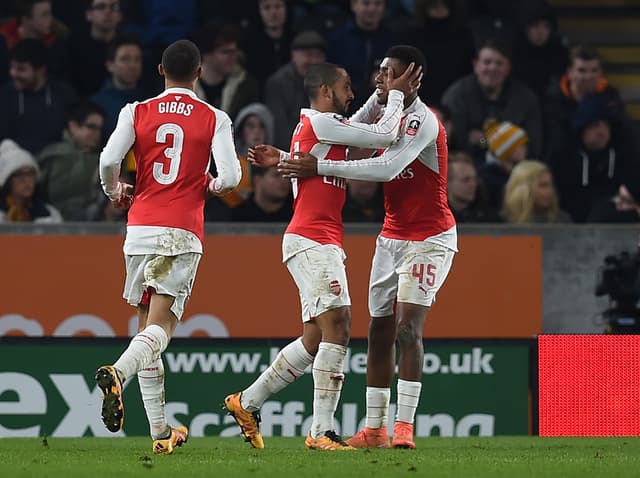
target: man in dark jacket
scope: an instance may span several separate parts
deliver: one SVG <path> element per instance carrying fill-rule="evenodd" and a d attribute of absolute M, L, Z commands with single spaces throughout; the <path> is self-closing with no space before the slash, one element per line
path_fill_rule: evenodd
<path fill-rule="evenodd" d="M 303 31 L 296 36 L 291 45 L 291 61 L 277 71 L 268 79 L 265 90 L 265 103 L 273 114 L 275 126 L 275 146 L 288 151 L 290 147 L 291 136 L 295 127 L 299 120 L 301 108 L 309 105 L 308 96 L 304 89 L 304 76 L 311 65 L 325 62 L 326 42 L 319 33 L 312 31 Z"/>
<path fill-rule="evenodd" d="M 598 220 L 600 213 L 616 194 L 622 184 L 627 184 L 633 173 L 636 157 L 633 138 L 625 129 L 621 120 L 622 110 L 621 104 L 612 103 L 609 97 L 602 93 L 589 95 L 578 104 L 573 119 L 573 131 L 575 131 L 575 145 L 568 147 L 565 153 L 554 158 L 553 169 L 557 182 L 562 206 L 576 222 L 592 222 Z"/>
<path fill-rule="evenodd" d="M 444 92 L 441 102 L 451 110 L 458 142 L 453 148 L 464 150 L 476 156 L 484 143 L 483 124 L 490 118 L 513 123 L 523 129 L 529 137 L 529 153 L 531 157 L 538 157 L 542 148 L 542 127 L 539 101 L 533 92 L 518 80 L 510 77 L 511 63 L 509 49 L 502 43 L 490 40 L 481 46 L 474 61 L 474 73 L 457 81 Z"/>
<path fill-rule="evenodd" d="M 587 95 L 596 94 L 605 96 L 615 103 L 622 103 L 618 90 L 611 86 L 604 74 L 600 57 L 595 50 L 581 46 L 576 46 L 570 50 L 568 67 L 566 73 L 549 88 L 544 103 L 545 150 L 544 157 L 550 164 L 558 154 L 562 154 L 571 146 L 574 122 L 574 116 L 578 105 Z M 628 126 L 630 122 L 622 110 L 619 119 Z"/>
<path fill-rule="evenodd" d="M 92 103 L 82 103 L 73 109 L 66 127 L 63 141 L 49 145 L 40 154 L 37 159 L 41 170 L 40 180 L 46 200 L 59 210 L 65 221 L 86 221 L 88 217 L 88 209 L 101 197 L 99 188 L 98 173 L 99 158 L 98 149 L 101 144 L 101 136 L 104 120 L 104 113 L 101 107 Z"/>
<path fill-rule="evenodd" d="M 107 53 L 108 47 L 115 37 L 122 20 L 120 0 L 90 0 L 87 4 L 85 14 L 88 24 L 77 30 L 73 30 L 69 39 L 69 72 L 70 80 L 76 90 L 81 96 L 85 97 L 95 94 L 109 76 L 106 67 Z"/>
<path fill-rule="evenodd" d="M 378 61 L 382 60 L 387 50 L 393 45 L 398 43 L 397 39 L 393 33 L 385 27 L 383 20 L 386 4 L 386 0 L 351 0 L 350 5 L 354 16 L 333 32 L 329 39 L 328 60 L 342 66 L 350 73 L 352 80 L 352 88 L 357 101 L 352 104 L 353 108 L 359 101 L 363 101 L 370 95 L 372 66 Z"/>
<path fill-rule="evenodd" d="M 37 154 L 45 146 L 61 139 L 69 109 L 76 99 L 76 95 L 68 85 L 48 77 L 47 66 L 47 48 L 40 40 L 26 39 L 17 43 L 10 52 L 10 81 L 4 84 L 0 91 L 0 138 L 10 138 L 33 154 Z"/>

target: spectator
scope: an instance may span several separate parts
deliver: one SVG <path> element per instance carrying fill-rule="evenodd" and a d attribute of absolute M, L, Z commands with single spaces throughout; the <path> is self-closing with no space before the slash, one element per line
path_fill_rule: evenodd
<path fill-rule="evenodd" d="M 376 182 L 347 179 L 347 196 L 345 205 L 343 209 L 343 222 L 369 222 L 382 223 L 385 215 L 383 197 L 381 184 Z"/>
<path fill-rule="evenodd" d="M 268 77 L 289 61 L 290 47 L 293 35 L 291 23 L 288 19 L 287 5 L 285 0 L 258 0 L 259 16 L 259 25 L 250 25 L 246 32 L 242 47 L 247 56 L 247 67 L 250 72 L 257 80 L 261 91 L 264 89 L 264 85 Z"/>
<path fill-rule="evenodd" d="M 294 129 L 299 120 L 299 113 L 301 108 L 308 106 L 309 102 L 307 94 L 304 89 L 304 77 L 311 65 L 325 62 L 326 43 L 324 39 L 319 33 L 312 31 L 304 31 L 296 35 L 291 45 L 291 62 L 277 70 L 267 81 L 265 91 L 265 102 L 274 116 L 275 132 L 274 145 L 279 148 L 288 151 L 290 147 L 291 136 Z"/>
<path fill-rule="evenodd" d="M 96 202 L 101 195 L 98 186 L 98 166 L 99 162 L 98 149 L 101 143 L 101 134 L 104 124 L 104 112 L 98 105 L 90 103 L 82 103 L 74 108 L 69 118 L 62 142 L 50 145 L 43 150 L 37 158 L 42 172 L 40 180 L 45 196 L 50 203 L 60 211 L 65 221 L 88 221 L 88 212 L 89 206 Z"/>
<path fill-rule="evenodd" d="M 569 54 L 569 63 L 566 73 L 556 82 L 552 84 L 545 99 L 545 129 L 546 149 L 545 158 L 549 161 L 553 161 L 558 154 L 565 154 L 572 142 L 573 120 L 577 106 L 586 96 L 596 93 L 607 97 L 610 102 L 621 103 L 620 95 L 616 89 L 610 85 L 604 75 L 600 57 L 595 50 L 581 46 L 572 47 Z M 624 123 L 629 124 L 629 120 L 623 113 L 620 120 Z M 631 125 L 624 127 L 631 129 Z"/>
<path fill-rule="evenodd" d="M 503 216 L 507 222 L 520 224 L 543 223 L 558 223 L 571 222 L 570 216 L 564 211 L 559 209 L 557 193 L 553 183 L 553 177 L 547 165 L 541 162 L 532 160 L 524 160 L 515 166 L 506 186 L 503 210 Z"/>
<path fill-rule="evenodd" d="M 369 86 L 371 67 L 375 62 L 382 60 L 387 50 L 393 45 L 398 43 L 397 38 L 382 23 L 385 12 L 386 0 L 351 0 L 350 5 L 354 16 L 330 35 L 329 42 L 328 57 L 329 61 L 340 65 L 348 71 L 352 80 L 352 89 L 357 101 L 352 102 L 353 106 L 369 97 L 371 92 Z"/>
<path fill-rule="evenodd" d="M 460 0 L 416 0 L 414 4 L 415 16 L 419 26 L 410 32 L 409 43 L 417 47 L 424 53 L 427 63 L 427 71 L 423 78 L 420 96 L 427 99 L 429 103 L 440 104 L 442 95 L 448 86 L 458 79 L 472 72 L 472 64 L 475 54 L 475 47 L 472 33 L 468 26 Z"/>
<path fill-rule="evenodd" d="M 11 80 L 3 85 L 0 90 L 0 138 L 10 138 L 33 154 L 37 154 L 44 146 L 61 139 L 70 107 L 76 100 L 75 94 L 69 86 L 54 79 L 49 78 L 47 68 L 47 49 L 40 40 L 28 39 L 17 43 L 10 52 L 10 74 Z"/>
<path fill-rule="evenodd" d="M 516 37 L 513 64 L 513 75 L 532 90 L 542 102 L 547 91 L 553 81 L 557 81 L 566 69 L 568 57 L 568 50 L 565 44 L 565 40 L 558 31 L 557 23 L 552 9 L 546 2 L 523 5 L 521 27 Z"/>
<path fill-rule="evenodd" d="M 280 175 L 275 168 L 268 168 L 252 167 L 253 193 L 249 199 L 231 211 L 231 217 L 233 222 L 288 222 L 292 215 L 291 182 Z"/>
<path fill-rule="evenodd" d="M 64 39 L 68 32 L 67 27 L 53 18 L 51 0 L 17 0 L 17 17 L 5 23 L 0 26 L 0 35 L 4 36 L 9 51 L 20 41 L 26 39 L 34 39 L 41 40 L 49 50 L 48 59 L 48 68 L 51 75 L 62 76 L 65 72 L 67 65 L 66 46 Z"/>
<path fill-rule="evenodd" d="M 542 129 L 539 103 L 534 93 L 519 81 L 510 77 L 511 63 L 511 55 L 506 46 L 494 41 L 489 41 L 480 47 L 473 65 L 474 73 L 457 81 L 446 90 L 442 98 L 442 103 L 450 109 L 453 116 L 458 143 L 454 145 L 456 149 L 460 149 L 477 155 L 483 136 L 482 127 L 487 119 L 492 118 L 513 123 L 522 128 L 529 137 L 529 148 L 531 156 L 539 156 L 542 145 Z"/>
<path fill-rule="evenodd" d="M 39 172 L 38 166 L 32 155 L 27 151 L 19 147 L 16 143 L 9 139 L 5 139 L 0 144 L 0 223 L 13 222 L 58 223 L 62 222 L 62 216 L 54 207 L 44 202 L 38 192 L 36 185 Z"/>
<path fill-rule="evenodd" d="M 489 206 L 483 191 L 479 186 L 477 170 L 473 160 L 470 156 L 462 152 L 449 154 L 448 166 L 449 164 L 447 185 L 448 191 L 448 200 L 449 206 L 453 213 L 457 223 L 464 222 L 502 222 L 496 211 Z"/>
<path fill-rule="evenodd" d="M 553 169 L 557 179 L 562 203 L 576 222 L 592 221 L 592 215 L 597 215 L 618 191 L 620 186 L 633 177 L 635 165 L 637 161 L 634 145 L 634 138 L 627 136 L 622 123 L 622 104 L 613 102 L 603 94 L 592 94 L 583 99 L 577 107 L 573 119 L 573 128 L 577 136 L 577 144 L 567 150 L 565 154 L 553 160 Z M 635 185 L 627 184 L 634 189 Z"/>
<path fill-rule="evenodd" d="M 142 45 L 136 36 L 129 34 L 123 34 L 116 37 L 108 49 L 106 66 L 112 78 L 106 80 L 101 89 L 92 97 L 92 101 L 101 106 L 105 113 L 105 119 L 102 137 L 107 138 L 114 129 L 121 109 L 125 104 L 144 99 L 149 96 L 140 85 L 143 65 L 143 54 Z"/>
<path fill-rule="evenodd" d="M 489 205 L 497 211 L 501 209 L 505 185 L 515 165 L 527 158 L 529 138 L 524 130 L 509 122 L 500 122 L 490 118 L 485 125 L 485 132 L 487 148 L 485 159 L 485 163 L 481 168 L 481 176 L 486 186 L 489 200 Z"/>
<path fill-rule="evenodd" d="M 247 200 L 253 191 L 250 166 L 247 160 L 248 149 L 256 146 L 260 144 L 272 144 L 274 135 L 273 116 L 266 106 L 260 103 L 252 103 L 243 108 L 235 119 L 234 124 L 234 133 L 236 148 L 239 158 L 242 170 L 242 176 L 239 186 L 221 199 L 231 208 L 236 207 Z"/>
<path fill-rule="evenodd" d="M 202 74 L 196 86 L 197 95 L 212 105 L 224 111 L 233 119 L 243 107 L 250 103 L 258 100 L 259 94 L 257 81 L 242 66 L 238 60 L 239 51 L 238 46 L 239 33 L 235 27 L 227 24 L 220 27 L 209 25 L 202 28 L 195 34 L 195 42 L 202 53 Z"/>
<path fill-rule="evenodd" d="M 439 105 L 441 106 L 433 107 L 432 105 L 431 109 L 436 115 L 440 121 L 443 125 L 445 129 L 447 137 L 447 145 L 450 151 L 454 150 L 454 146 L 456 143 L 456 137 L 455 124 L 453 120 L 452 114 L 449 108 L 443 105 Z"/>
<path fill-rule="evenodd" d="M 122 17 L 119 0 L 87 0 L 85 14 L 88 24 L 77 30 L 72 31 L 69 38 L 69 64 L 70 68 L 69 75 L 71 82 L 81 97 L 89 97 L 97 92 L 109 76 L 106 66 L 108 47 L 115 38 L 122 21 Z"/>
<path fill-rule="evenodd" d="M 0 34 L 4 36 L 6 40 L 8 48 L 11 49 L 20 41 L 24 39 L 39 39 L 48 47 L 54 43 L 55 39 L 55 35 L 52 30 L 53 24 L 53 20 L 51 0 L 20 0 L 16 2 L 16 10 L 17 14 L 16 18 L 9 20 L 0 26 Z"/>

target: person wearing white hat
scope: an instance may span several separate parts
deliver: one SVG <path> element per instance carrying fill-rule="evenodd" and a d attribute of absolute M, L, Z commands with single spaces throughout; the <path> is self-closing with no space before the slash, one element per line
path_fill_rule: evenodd
<path fill-rule="evenodd" d="M 39 168 L 33 156 L 10 139 L 5 139 L 0 144 L 0 223 L 13 222 L 58 223 L 62 222 L 62 216 L 54 207 L 46 203 L 37 195 L 36 184 L 39 173 Z"/>

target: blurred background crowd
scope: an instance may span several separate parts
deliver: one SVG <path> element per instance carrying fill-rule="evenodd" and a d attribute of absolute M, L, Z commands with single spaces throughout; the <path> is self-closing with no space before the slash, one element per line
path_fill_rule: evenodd
<path fill-rule="evenodd" d="M 561 30 L 557 12 L 571 11 L 588 30 L 589 16 L 601 12 L 588 6 L 598 2 L 523 0 L 147 0 L 9 0 L 0 3 L 0 222 L 123 221 L 126 213 L 113 209 L 99 188 L 97 168 L 100 150 L 113 129 L 122 105 L 158 94 L 164 87 L 156 69 L 163 49 L 176 39 L 191 38 L 202 51 L 203 71 L 196 90 L 199 97 L 228 113 L 234 123 L 236 147 L 244 170 L 242 184 L 229 196 L 209 200 L 204 213 L 207 221 L 283 222 L 291 218 L 291 185 L 274 171 L 249 167 L 245 159 L 248 148 L 266 142 L 287 150 L 301 107 L 308 106 L 302 79 L 311 64 L 328 61 L 343 65 L 352 76 L 356 108 L 373 92 L 373 78 L 388 47 L 400 43 L 415 45 L 425 54 L 427 65 L 420 97 L 438 114 L 447 131 L 449 147 L 449 202 L 458 222 L 551 223 L 564 222 L 637 222 L 640 218 L 639 142 L 628 102 L 640 85 L 628 84 L 623 91 L 613 86 L 604 68 L 625 71 L 625 51 L 633 55 L 634 39 L 621 34 L 623 60 L 616 64 L 612 50 L 598 46 L 599 35 Z M 348 180 L 348 200 L 344 210 L 345 222 L 380 222 L 384 214 L 380 184 Z M 135 158 L 125 158 L 122 175 L 135 182 Z M 620 1 L 614 15 L 635 11 Z"/>

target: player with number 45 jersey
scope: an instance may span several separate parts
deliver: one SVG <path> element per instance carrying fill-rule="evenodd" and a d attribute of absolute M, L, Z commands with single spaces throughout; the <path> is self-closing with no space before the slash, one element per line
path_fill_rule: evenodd
<path fill-rule="evenodd" d="M 100 176 L 103 190 L 116 207 L 130 208 L 124 245 L 126 276 L 123 296 L 138 312 L 139 332 L 114 364 L 101 366 L 96 373 L 96 380 L 103 393 L 102 418 L 109 432 L 118 432 L 124 424 L 124 410 L 122 393 L 124 381 L 137 375 L 151 434 L 154 454 L 169 454 L 188 439 L 188 430 L 184 426 L 173 428 L 167 422 L 164 399 L 164 370 L 161 356 L 182 316 L 185 304 L 190 295 L 203 249 L 204 205 L 207 196 L 226 194 L 240 182 L 241 170 L 233 143 L 231 122 L 227 114 L 198 99 L 193 90 L 201 71 L 201 56 L 196 46 L 190 41 L 180 40 L 167 47 L 163 54 L 159 72 L 165 79 L 165 91 L 157 97 L 123 106 L 117 124 L 100 157 Z M 120 181 L 120 165 L 127 152 L 132 149 L 136 160 L 136 179 L 135 194 L 132 186 Z M 213 153 L 218 175 L 215 179 L 209 174 L 210 160 Z"/>
<path fill-rule="evenodd" d="M 279 169 L 285 176 L 303 178 L 313 175 L 331 175 L 342 178 L 384 182 L 385 220 L 377 242 L 370 275 L 369 296 L 370 323 L 368 347 L 365 427 L 346 442 L 355 448 L 414 448 L 414 421 L 422 388 L 423 340 L 424 323 L 437 294 L 449 273 L 457 247 L 456 223 L 447 202 L 447 167 L 448 155 L 445 130 L 435 115 L 415 93 L 405 99 L 398 141 L 373 157 L 350 161 L 334 161 L 301 153 L 294 160 L 286 159 L 280 162 Z M 388 90 L 382 80 L 391 73 L 397 77 L 410 63 L 425 67 L 425 59 L 421 52 L 412 46 L 398 45 L 389 49 L 380 65 L 376 81 L 377 102 L 359 120 L 366 122 L 376 122 L 388 107 Z M 393 440 L 389 442 L 388 424 L 391 386 L 395 368 L 396 344 L 399 350 L 397 392 L 397 411 L 393 426 Z"/>

